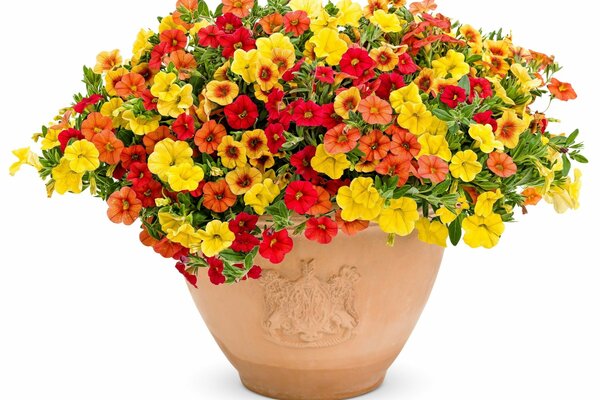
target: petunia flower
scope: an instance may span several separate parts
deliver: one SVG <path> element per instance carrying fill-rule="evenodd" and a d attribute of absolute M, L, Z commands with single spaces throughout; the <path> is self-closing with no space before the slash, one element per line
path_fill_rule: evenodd
<path fill-rule="evenodd" d="M 216 152 L 223 139 L 227 134 L 225 127 L 213 120 L 209 120 L 203 124 L 201 128 L 195 133 L 194 142 L 202 153 L 212 154 Z"/>
<path fill-rule="evenodd" d="M 504 224 L 500 215 L 493 213 L 486 216 L 473 215 L 465 218 L 462 223 L 462 227 L 464 231 L 464 242 L 472 248 L 483 247 L 488 249 L 494 247 L 498 242 L 505 229 Z"/>
<path fill-rule="evenodd" d="M 378 97 L 376 94 L 373 93 L 359 102 L 357 110 L 362 116 L 364 121 L 369 124 L 376 125 L 386 125 L 392 122 L 392 108 L 388 102 Z"/>
<path fill-rule="evenodd" d="M 217 220 L 213 220 L 207 224 L 204 230 L 198 231 L 202 239 L 201 248 L 203 254 L 208 257 L 212 257 L 218 254 L 222 251 L 230 247 L 235 239 L 235 234 L 229 230 L 228 223 Z"/>
<path fill-rule="evenodd" d="M 417 157 L 421 150 L 421 145 L 418 141 L 417 136 L 412 134 L 408 130 L 392 125 L 384 132 L 391 136 L 390 152 L 395 155 L 407 154 L 411 157 Z"/>
<path fill-rule="evenodd" d="M 269 229 L 263 232 L 263 238 L 259 248 L 259 254 L 274 264 L 278 264 L 282 262 L 287 254 L 293 249 L 293 240 L 289 236 L 287 229 L 275 232 Z"/>
<path fill-rule="evenodd" d="M 311 161 L 311 165 L 314 170 L 320 173 L 322 173 L 328 176 L 332 179 L 337 179 L 341 178 L 343 174 L 351 165 L 345 154 L 338 154 L 336 155 L 328 154 L 325 149 L 323 144 L 317 146 L 315 155 Z"/>
<path fill-rule="evenodd" d="M 503 178 L 507 178 L 516 174 L 517 172 L 517 167 L 512 158 L 509 154 L 498 152 L 492 152 L 489 156 L 486 164 L 489 170 L 498 176 Z"/>
<path fill-rule="evenodd" d="M 367 70 L 371 69 L 376 64 L 365 49 L 358 47 L 354 47 L 348 49 L 343 55 L 339 63 L 340 70 L 345 73 L 356 77 L 360 77 Z"/>
<path fill-rule="evenodd" d="M 390 204 L 381 211 L 378 221 L 382 231 L 387 233 L 394 234 L 401 236 L 409 236 L 415 228 L 415 225 L 419 218 L 419 215 L 417 203 L 413 199 L 405 197 L 391 200 Z"/>
<path fill-rule="evenodd" d="M 243 25 L 241 18 L 229 12 L 226 12 L 216 18 L 215 23 L 220 30 L 227 34 L 230 34 L 236 31 L 237 29 L 242 27 Z"/>
<path fill-rule="evenodd" d="M 239 89 L 238 85 L 233 82 L 229 81 L 218 81 L 214 80 L 209 82 L 206 86 L 206 93 L 205 95 L 207 99 L 217 104 L 222 106 L 226 106 L 232 103 L 239 93 Z"/>
<path fill-rule="evenodd" d="M 215 182 L 208 182 L 204 185 L 203 190 L 204 199 L 203 200 L 202 205 L 213 212 L 220 213 L 224 212 L 235 204 L 237 200 L 237 198 L 232 192 L 224 179 L 221 179 Z"/>
<path fill-rule="evenodd" d="M 166 30 L 160 33 L 160 43 L 164 44 L 166 53 L 170 53 L 174 51 L 184 49 L 187 44 L 187 37 L 185 33 L 178 29 L 172 29 L 170 30 Z"/>
<path fill-rule="evenodd" d="M 258 118 L 258 108 L 247 95 L 240 95 L 232 104 L 225 106 L 224 110 L 228 125 L 234 129 L 245 129 L 249 128 L 255 124 Z"/>
<path fill-rule="evenodd" d="M 527 122 L 519 118 L 514 110 L 505 110 L 501 118 L 497 120 L 497 128 L 495 131 L 496 139 L 500 141 L 505 146 L 510 149 L 514 149 L 517 145 L 521 134 L 527 130 L 528 126 Z"/>
<path fill-rule="evenodd" d="M 115 165 L 119 163 L 121 154 L 124 148 L 123 142 L 119 139 L 116 136 L 112 131 L 105 130 L 94 136 L 92 142 L 98 151 L 99 153 L 99 160 L 111 165 Z"/>
<path fill-rule="evenodd" d="M 404 75 L 408 75 L 413 73 L 419 70 L 419 67 L 415 63 L 412 57 L 408 53 L 404 53 L 398 56 L 398 61 L 397 68 L 400 73 Z"/>
<path fill-rule="evenodd" d="M 552 96 L 562 101 L 566 101 L 573 100 L 577 98 L 577 94 L 573 88 L 571 84 L 562 82 L 555 78 L 552 78 L 550 83 L 548 84 L 548 88 Z"/>
<path fill-rule="evenodd" d="M 250 12 L 254 5 L 254 0 L 222 0 L 223 8 L 223 13 L 231 13 L 236 16 L 240 18 L 244 18 L 248 16 Z"/>
<path fill-rule="evenodd" d="M 464 182 L 472 182 L 482 169 L 482 165 L 478 162 L 476 153 L 471 150 L 458 151 L 452 158 L 449 167 L 450 172 L 454 178 L 459 178 Z"/>
<path fill-rule="evenodd" d="M 240 212 L 234 219 L 229 222 L 229 226 L 230 230 L 236 234 L 249 233 L 253 231 L 257 226 L 258 216 L 249 214 L 244 212 Z"/>
<path fill-rule="evenodd" d="M 360 131 L 356 128 L 351 128 L 344 124 L 340 124 L 335 127 L 327 131 L 323 139 L 323 143 L 327 152 L 333 155 L 344 153 L 348 153 L 355 149 L 361 136 Z"/>
<path fill-rule="evenodd" d="M 447 162 L 436 156 L 423 156 L 419 158 L 418 163 L 419 168 L 418 172 L 421 177 L 426 179 L 430 179 L 432 183 L 437 184 L 442 182 L 445 180 L 449 170 Z"/>
<path fill-rule="evenodd" d="M 284 199 L 287 208 L 299 214 L 305 214 L 310 208 L 316 204 L 318 198 L 318 194 L 314 186 L 310 182 L 304 181 L 294 181 L 289 184 L 286 189 Z"/>
<path fill-rule="evenodd" d="M 223 48 L 222 53 L 223 57 L 228 58 L 232 57 L 236 50 L 240 49 L 246 51 L 251 50 L 255 48 L 255 39 L 252 38 L 252 33 L 248 29 L 241 27 L 236 30 L 230 34 L 221 35 L 219 38 L 219 43 Z"/>
<path fill-rule="evenodd" d="M 374 168 L 377 173 L 381 175 L 392 176 L 398 177 L 398 181 L 397 186 L 400 187 L 404 185 L 408 180 L 411 170 L 411 163 L 412 157 L 406 154 L 396 155 L 389 154 L 378 164 Z"/>
<path fill-rule="evenodd" d="M 337 114 L 344 119 L 348 119 L 350 111 L 356 111 L 361 100 L 360 91 L 356 87 L 352 87 L 352 88 L 344 90 L 337 94 L 334 103 L 334 109 Z"/>
<path fill-rule="evenodd" d="M 225 33 L 216 25 L 209 25 L 209 26 L 202 28 L 198 31 L 198 43 L 200 46 L 207 47 L 218 48 L 220 44 L 219 43 L 219 37 Z"/>
<path fill-rule="evenodd" d="M 138 217 L 142 207 L 141 201 L 136 197 L 136 193 L 129 187 L 123 187 L 122 189 L 112 194 L 107 201 L 108 207 L 107 215 L 113 223 L 122 223 L 126 225 L 132 225 Z"/>
<path fill-rule="evenodd" d="M 312 218 L 307 221 L 305 232 L 305 237 L 311 241 L 315 241 L 321 244 L 326 244 L 331 243 L 333 239 L 337 236 L 338 232 L 338 224 L 328 217 L 324 217 L 317 218 Z"/>
<path fill-rule="evenodd" d="M 98 149 L 90 142 L 84 139 L 74 142 L 66 147 L 63 158 L 69 162 L 69 166 L 75 173 L 82 173 L 96 170 L 100 165 Z"/>
<path fill-rule="evenodd" d="M 267 138 L 267 144 L 269 151 L 273 154 L 278 153 L 281 148 L 286 142 L 287 140 L 284 134 L 284 128 L 282 124 L 278 123 L 272 123 L 267 126 L 264 132 Z"/>
<path fill-rule="evenodd" d="M 176 135 L 178 139 L 182 141 L 190 139 L 195 136 L 195 121 L 193 116 L 183 113 L 172 122 L 171 128 Z"/>
<path fill-rule="evenodd" d="M 306 101 L 301 99 L 296 101 L 294 105 L 294 112 L 292 116 L 293 121 L 299 126 L 306 126 L 311 127 L 320 126 L 322 123 L 322 111 L 321 107 L 312 101 Z"/>
<path fill-rule="evenodd" d="M 302 10 L 297 10 L 285 14 L 283 18 L 283 22 L 284 26 L 286 32 L 292 34 L 295 38 L 300 36 L 309 29 L 310 21 L 306 12 Z"/>
<path fill-rule="evenodd" d="M 271 204 L 280 193 L 279 187 L 274 183 L 272 179 L 268 178 L 261 183 L 259 183 L 251 187 L 249 191 L 244 194 L 244 202 L 247 206 L 252 207 L 255 212 L 259 215 L 263 215 L 265 213 L 265 209 Z"/>
<path fill-rule="evenodd" d="M 243 144 L 239 142 L 234 140 L 233 136 L 225 136 L 217 148 L 218 152 L 218 157 L 220 157 L 222 164 L 227 168 L 234 169 L 232 168 L 240 167 L 246 165 L 247 161 L 246 149 Z"/>
<path fill-rule="evenodd" d="M 316 68 L 315 72 L 315 76 L 318 81 L 329 84 L 334 84 L 335 80 L 334 79 L 334 70 L 330 67 L 320 66 Z"/>
<path fill-rule="evenodd" d="M 312 146 L 306 146 L 301 150 L 291 156 L 290 160 L 290 164 L 294 167 L 297 174 L 303 177 L 305 180 L 313 182 L 318 179 L 318 173 L 313 169 L 311 165 L 311 161 L 314 157 L 316 153 L 316 147 Z"/>
<path fill-rule="evenodd" d="M 462 103 L 467 99 L 466 92 L 464 89 L 458 86 L 450 85 L 446 85 L 448 86 L 444 86 L 441 92 L 440 101 L 452 109 L 457 108 L 458 104 Z"/>

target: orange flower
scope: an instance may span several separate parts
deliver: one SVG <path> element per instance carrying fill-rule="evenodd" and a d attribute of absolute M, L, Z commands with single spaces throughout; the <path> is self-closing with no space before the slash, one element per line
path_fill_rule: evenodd
<path fill-rule="evenodd" d="M 283 27 L 283 23 L 284 23 L 282 15 L 278 13 L 274 13 L 266 16 L 259 21 L 258 23 L 268 35 L 281 31 Z"/>
<path fill-rule="evenodd" d="M 238 168 L 227 173 L 225 179 L 231 190 L 235 195 L 242 195 L 249 191 L 254 185 L 262 182 L 262 175 L 258 169 L 246 165 L 246 166 Z"/>
<path fill-rule="evenodd" d="M 559 100 L 564 101 L 573 100 L 577 98 L 577 95 L 571 84 L 562 82 L 555 78 L 552 78 L 551 83 L 547 86 L 553 96 Z"/>
<path fill-rule="evenodd" d="M 270 152 L 266 151 L 261 157 L 253 159 L 250 159 L 250 164 L 255 167 L 263 171 L 270 168 L 274 166 L 275 162 L 273 155 Z"/>
<path fill-rule="evenodd" d="M 389 124 L 392 120 L 392 108 L 388 102 L 380 98 L 373 93 L 359 102 L 358 111 L 362 115 L 363 119 L 366 123 L 376 125 L 374 124 L 384 125 Z"/>
<path fill-rule="evenodd" d="M 390 139 L 386 136 L 379 130 L 372 130 L 370 133 L 362 137 L 359 142 L 359 148 L 365 155 L 366 160 L 371 161 L 376 160 L 380 160 L 386 157 L 391 147 L 391 143 Z"/>
<path fill-rule="evenodd" d="M 140 74 L 134 73 L 130 73 L 123 75 L 120 81 L 115 84 L 115 88 L 117 95 L 127 100 L 128 96 L 141 97 L 142 93 L 145 88 L 145 80 Z"/>
<path fill-rule="evenodd" d="M 517 167 L 512 158 L 507 154 L 498 152 L 494 152 L 490 154 L 487 162 L 487 166 L 492 172 L 498 176 L 503 178 L 507 178 L 517 173 Z"/>
<path fill-rule="evenodd" d="M 171 133 L 168 127 L 160 125 L 158 129 L 143 136 L 143 143 L 146 149 L 147 154 L 151 154 L 154 152 L 154 148 L 157 143 L 163 140 L 169 138 L 167 139 L 177 140 L 175 136 Z"/>
<path fill-rule="evenodd" d="M 121 65 L 122 61 L 122 58 L 120 54 L 119 50 L 114 50 L 109 52 L 102 52 L 96 57 L 97 62 L 93 70 L 96 74 L 100 74 L 104 72 L 112 70 L 116 66 Z"/>
<path fill-rule="evenodd" d="M 226 128 L 222 125 L 213 120 L 209 120 L 196 132 L 194 142 L 202 153 L 212 154 L 215 152 L 225 136 L 227 135 Z"/>
<path fill-rule="evenodd" d="M 212 211 L 219 213 L 224 212 L 236 203 L 237 197 L 232 192 L 224 179 L 221 179 L 215 182 L 209 182 L 205 184 L 202 190 L 204 195 L 203 206 Z"/>
<path fill-rule="evenodd" d="M 356 220 L 351 222 L 344 221 L 341 216 L 341 210 L 337 210 L 335 215 L 335 219 L 338 226 L 346 235 L 353 236 L 366 229 L 369 227 L 369 221 L 360 220 Z"/>
<path fill-rule="evenodd" d="M 360 131 L 356 128 L 351 128 L 344 124 L 339 124 L 325 133 L 323 141 L 327 153 L 334 155 L 342 153 L 347 153 L 355 149 L 358 142 L 361 136 Z"/>
<path fill-rule="evenodd" d="M 493 75 L 498 75 L 502 77 L 506 76 L 510 68 L 510 66 L 506 60 L 503 57 L 494 55 L 491 56 L 487 55 L 483 59 L 483 64 L 489 71 Z"/>
<path fill-rule="evenodd" d="M 409 8 L 410 12 L 414 15 L 424 13 L 428 13 L 433 10 L 437 9 L 437 4 L 435 4 L 435 0 L 422 0 L 424 1 L 411 3 Z"/>
<path fill-rule="evenodd" d="M 536 206 L 540 201 L 541 201 L 542 197 L 538 190 L 535 188 L 527 188 L 522 192 L 522 196 L 524 196 L 525 200 L 524 204 L 525 206 L 530 205 Z"/>
<path fill-rule="evenodd" d="M 123 142 L 117 138 L 115 134 L 111 131 L 106 130 L 94 136 L 92 142 L 99 151 L 99 160 L 111 165 L 117 165 L 120 161 L 120 156 L 124 148 Z"/>
<path fill-rule="evenodd" d="M 103 116 L 100 112 L 91 112 L 88 116 L 82 123 L 81 127 L 81 131 L 87 141 L 93 141 L 94 136 L 104 131 L 112 131 L 113 127 L 111 118 Z"/>
<path fill-rule="evenodd" d="M 316 203 L 308 210 L 307 214 L 314 216 L 321 215 L 325 214 L 332 210 L 333 206 L 330 199 L 331 197 L 328 191 L 323 188 L 319 186 L 315 186 L 318 195 Z"/>
<path fill-rule="evenodd" d="M 222 10 L 223 14 L 231 13 L 240 18 L 244 18 L 248 16 L 252 7 L 254 6 L 254 0 L 222 0 L 223 6 Z"/>
<path fill-rule="evenodd" d="M 191 76 L 191 71 L 195 70 L 197 66 L 197 63 L 193 55 L 183 50 L 176 50 L 169 55 L 165 60 L 166 64 L 172 63 L 178 72 L 178 79 L 183 80 L 189 79 Z"/>
<path fill-rule="evenodd" d="M 399 178 L 397 186 L 399 187 L 403 186 L 408 180 L 411 170 L 411 158 L 408 154 L 396 155 L 392 155 L 390 154 L 381 161 L 377 166 L 375 170 L 379 174 L 389 176 L 396 176 Z"/>
<path fill-rule="evenodd" d="M 142 208 L 142 203 L 136 196 L 136 192 L 129 187 L 123 187 L 120 191 L 114 192 L 107 201 L 109 207 L 107 213 L 110 220 L 114 223 L 122 223 L 126 225 L 132 225 L 136 219 L 137 219 Z"/>
<path fill-rule="evenodd" d="M 219 105 L 224 106 L 231 104 L 238 95 L 239 93 L 239 87 L 234 83 L 230 81 L 221 81 L 213 80 L 207 84 L 206 89 L 206 93 L 205 95 L 207 99 Z"/>
<path fill-rule="evenodd" d="M 388 5 L 388 0 L 369 0 L 367 5 L 364 9 L 364 16 L 367 18 L 371 17 L 375 11 L 380 10 L 386 11 L 387 12 L 389 4 Z"/>
<path fill-rule="evenodd" d="M 395 53 L 394 49 L 386 45 L 382 45 L 380 48 L 373 49 L 369 52 L 369 56 L 375 61 L 375 67 L 381 71 L 384 72 L 392 71 L 397 65 L 399 61 L 399 56 Z"/>
<path fill-rule="evenodd" d="M 384 132 L 387 134 L 392 136 L 392 141 L 391 145 L 390 152 L 395 155 L 408 154 L 412 157 L 416 157 L 420 152 L 422 146 L 418 141 L 417 136 L 411 134 L 408 130 L 392 125 Z"/>

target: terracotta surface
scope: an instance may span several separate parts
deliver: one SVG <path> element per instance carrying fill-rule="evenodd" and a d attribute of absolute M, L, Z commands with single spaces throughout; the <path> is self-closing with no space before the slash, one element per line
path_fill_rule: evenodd
<path fill-rule="evenodd" d="M 281 265 L 272 265 L 260 258 L 259 263 L 266 271 L 262 280 L 244 282 L 238 285 L 214 287 L 202 273 L 198 289 L 190 288 L 197 307 L 220 347 L 239 372 L 243 384 L 252 391 L 278 399 L 344 399 L 371 391 L 382 383 L 387 370 L 399 354 L 415 326 L 431 292 L 443 254 L 443 248 L 421 243 L 415 235 L 397 239 L 394 248 L 386 245 L 387 236 L 373 226 L 354 237 L 339 235 L 331 245 L 321 245 L 296 236 L 294 249 Z"/>

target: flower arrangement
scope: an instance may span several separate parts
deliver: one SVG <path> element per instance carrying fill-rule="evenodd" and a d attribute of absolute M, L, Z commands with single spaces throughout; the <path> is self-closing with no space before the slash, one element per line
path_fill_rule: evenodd
<path fill-rule="evenodd" d="M 50 195 L 88 191 L 107 202 L 110 221 L 128 225 L 141 221 L 141 242 L 166 258 L 175 258 L 177 269 L 195 286 L 200 269 L 206 269 L 213 284 L 232 283 L 262 275 L 254 260 L 258 254 L 276 265 L 292 250 L 295 234 L 326 245 L 339 234 L 354 235 L 375 222 L 390 239 L 417 231 L 420 240 L 443 247 L 463 240 L 469 247 L 495 247 L 515 212 L 546 199 L 559 212 L 577 208 L 581 173 L 577 168 L 570 178 L 572 161 L 586 163 L 577 131 L 569 135 L 549 133 L 549 123 L 558 122 L 533 109 L 536 99 L 567 101 L 578 97 L 571 86 L 553 77 L 559 68 L 552 57 L 513 44 L 511 36 L 497 32 L 485 33 L 437 13 L 434 0 L 405 4 L 405 0 L 370 0 L 365 8 L 350 0 L 322 5 L 320 0 L 271 0 L 263 7 L 250 0 L 226 0 L 212 13 L 203 0 L 178 0 L 175 12 L 161 19 L 157 32 L 141 29 L 126 62 L 117 50 L 99 53 L 95 68 L 84 68 L 85 95 L 75 94 L 74 102 L 33 138 L 42 145 L 40 157 L 28 148 L 13 151 L 19 160 L 10 168 L 13 175 L 23 163 L 36 167 Z"/>

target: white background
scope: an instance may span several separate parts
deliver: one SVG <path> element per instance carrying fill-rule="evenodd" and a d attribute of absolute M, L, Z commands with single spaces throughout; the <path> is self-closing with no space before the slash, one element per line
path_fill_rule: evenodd
<path fill-rule="evenodd" d="M 173 263 L 160 258 L 137 242 L 138 230 L 110 224 L 105 215 L 105 204 L 88 196 L 59 196 L 47 201 L 44 187 L 29 167 L 12 179 L 8 175 L 12 149 L 29 145 L 29 136 L 71 100 L 72 93 L 82 90 L 81 65 L 93 65 L 98 51 L 120 48 L 127 54 L 139 28 L 157 26 L 155 17 L 172 11 L 174 0 L 107 0 L 91 2 L 76 0 L 34 1 L 2 1 L 0 30 L 1 52 L 0 228 L 4 238 L 0 243 L 0 398 L 8 400 L 57 398 L 64 399 L 259 399 L 242 388 L 235 373 L 206 330 Z M 432 298 L 411 340 L 391 370 L 384 386 L 364 399 L 430 400 L 435 399 L 600 399 L 600 351 L 600 265 L 598 261 L 599 135 L 597 127 L 599 92 L 597 14 L 578 2 L 539 0 L 441 0 L 440 12 L 487 29 L 512 27 L 516 43 L 556 55 L 565 67 L 558 77 L 574 84 L 580 100 L 554 106 L 550 114 L 565 121 L 552 129 L 557 132 L 581 128 L 592 164 L 585 168 L 581 210 L 558 216 L 547 204 L 534 209 L 518 223 L 509 226 L 499 246 L 492 251 L 472 250 L 465 246 L 449 249 Z"/>

